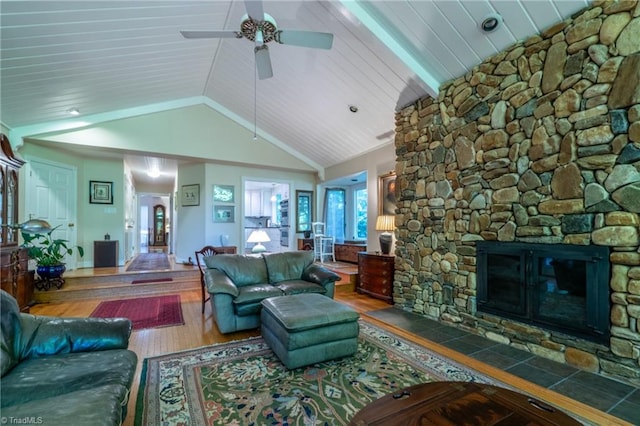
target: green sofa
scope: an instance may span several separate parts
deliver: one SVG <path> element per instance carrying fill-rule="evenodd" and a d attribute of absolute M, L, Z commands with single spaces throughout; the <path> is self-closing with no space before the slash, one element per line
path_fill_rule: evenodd
<path fill-rule="evenodd" d="M 340 280 L 340 276 L 319 264 L 314 263 L 313 251 L 293 251 L 258 255 L 217 255 L 205 257 L 206 270 L 205 279 L 210 298 L 214 320 L 220 332 L 225 333 L 256 328 L 260 327 L 261 300 L 271 297 L 305 293 L 318 293 L 333 299 L 335 288 L 335 282 Z"/>
<path fill-rule="evenodd" d="M 30 315 L 20 312 L 16 300 L 4 291 L 0 292 L 0 310 L 1 329 L 0 356 L 1 375 L 0 384 L 0 408 L 3 419 L 8 423 L 25 423 L 49 425 L 120 425 L 125 418 L 129 392 L 136 368 L 137 358 L 135 353 L 127 349 L 132 324 L 128 319 L 62 318 Z"/>

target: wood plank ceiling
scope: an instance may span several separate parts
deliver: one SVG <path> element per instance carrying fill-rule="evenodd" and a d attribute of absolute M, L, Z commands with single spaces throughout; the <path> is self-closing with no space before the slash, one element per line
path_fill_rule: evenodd
<path fill-rule="evenodd" d="M 286 145 L 323 169 L 392 142 L 395 110 L 427 93 L 434 94 L 443 82 L 462 75 L 485 58 L 558 22 L 588 5 L 587 0 L 497 0 L 369 1 L 264 1 L 264 10 L 275 18 L 280 29 L 301 29 L 334 33 L 333 49 L 327 51 L 270 43 L 269 48 L 275 77 L 255 82 L 253 43 L 245 39 L 185 40 L 179 30 L 236 30 L 246 9 L 243 1 L 3 1 L 0 5 L 0 117 L 4 125 L 27 133 L 43 123 L 64 122 L 71 108 L 78 108 L 83 116 L 96 122 L 130 109 L 207 97 L 221 110 L 240 117 Z M 479 22 L 490 13 L 500 13 L 505 24 L 489 35 L 479 31 Z M 357 115 L 348 110 L 351 104 L 359 107 Z"/>

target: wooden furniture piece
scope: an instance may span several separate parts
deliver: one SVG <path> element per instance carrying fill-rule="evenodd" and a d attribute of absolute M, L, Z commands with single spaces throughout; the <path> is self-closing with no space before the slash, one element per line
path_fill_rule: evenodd
<path fill-rule="evenodd" d="M 358 253 L 363 252 L 367 250 L 366 244 L 344 243 L 335 243 L 335 255 L 336 261 L 340 261 L 358 264 Z"/>
<path fill-rule="evenodd" d="M 376 298 L 384 300 L 389 303 L 392 303 L 393 286 L 395 259 L 394 255 L 385 255 L 377 253 L 365 252 L 360 252 L 358 255 L 358 273 L 359 277 L 357 289 L 357 293 L 363 293 Z"/>
<path fill-rule="evenodd" d="M 204 262 L 204 258 L 218 254 L 237 254 L 237 247 L 233 246 L 222 246 L 216 247 L 208 245 L 199 250 L 195 251 L 196 262 L 200 273 L 202 306 L 202 314 L 204 314 L 206 302 L 210 300 L 206 287 L 204 274 L 207 267 Z"/>
<path fill-rule="evenodd" d="M 297 249 L 299 250 L 303 250 L 310 251 L 314 249 L 314 245 L 313 240 L 312 238 L 298 238 L 297 243 Z"/>
<path fill-rule="evenodd" d="M 213 249 L 216 255 L 217 254 L 237 254 L 237 247 L 235 246 L 214 246 Z"/>
<path fill-rule="evenodd" d="M 8 226 L 0 226 L 0 278 L 1 288 L 14 297 L 17 301 L 21 311 L 28 312 L 30 307 L 33 303 L 33 294 L 34 290 L 33 277 L 28 270 L 28 258 L 26 249 L 20 248 L 18 244 L 19 231 L 12 229 Z M 9 141 L 5 134 L 0 134 L 0 225 L 18 225 L 18 198 L 19 170 L 25 162 L 14 155 Z"/>
<path fill-rule="evenodd" d="M 100 240 L 98 241 L 94 241 L 94 267 L 116 267 L 118 264 L 118 240 Z"/>
<path fill-rule="evenodd" d="M 491 385 L 472 382 L 431 382 L 412 386 L 385 396 L 371 403 L 356 414 L 351 420 L 350 425 L 444 425 L 497 425 L 501 424 L 518 425 L 581 425 L 581 423 L 564 413 L 540 401 L 520 393 Z"/>
<path fill-rule="evenodd" d="M 165 220 L 166 222 L 165 207 L 162 205 L 155 205 L 153 208 L 153 246 L 162 246 L 166 245 Z"/>

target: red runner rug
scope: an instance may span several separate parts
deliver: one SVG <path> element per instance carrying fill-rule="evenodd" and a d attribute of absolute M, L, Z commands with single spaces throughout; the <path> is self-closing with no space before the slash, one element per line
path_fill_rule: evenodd
<path fill-rule="evenodd" d="M 179 295 L 167 295 L 165 296 L 150 297 L 131 299 L 127 299 L 101 302 L 90 316 L 101 318 L 112 318 L 125 317 L 132 321 L 134 330 L 173 326 L 184 324 Z"/>
<path fill-rule="evenodd" d="M 167 253 L 143 253 L 136 256 L 127 267 L 125 271 L 141 271 L 164 270 L 171 269 Z"/>

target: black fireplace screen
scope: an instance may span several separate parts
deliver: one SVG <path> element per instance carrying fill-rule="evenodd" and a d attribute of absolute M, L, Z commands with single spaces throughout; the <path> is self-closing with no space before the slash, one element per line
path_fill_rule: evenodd
<path fill-rule="evenodd" d="M 557 244 L 478 242 L 477 247 L 478 311 L 516 319 L 530 324 L 564 332 L 576 336 L 607 344 L 609 336 L 609 248 L 599 246 L 581 246 Z"/>

